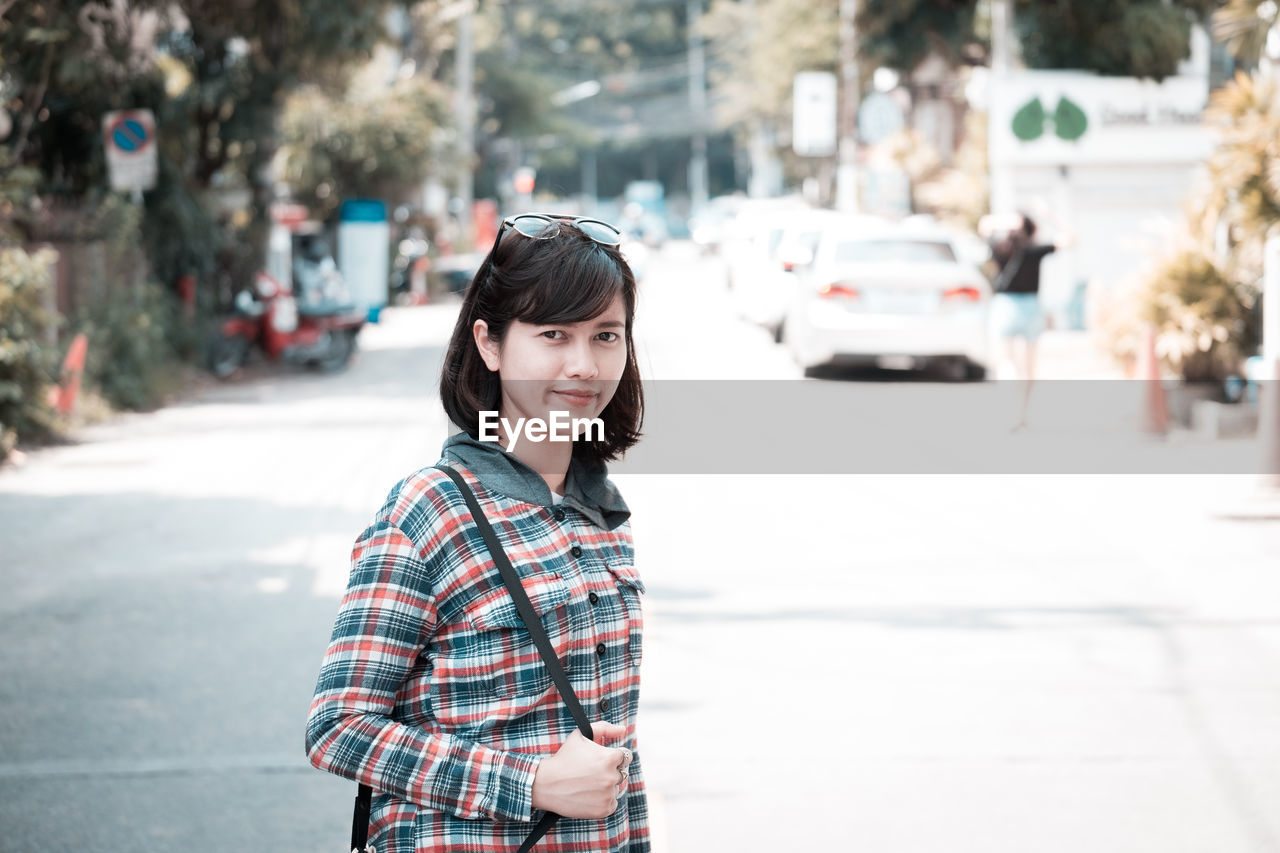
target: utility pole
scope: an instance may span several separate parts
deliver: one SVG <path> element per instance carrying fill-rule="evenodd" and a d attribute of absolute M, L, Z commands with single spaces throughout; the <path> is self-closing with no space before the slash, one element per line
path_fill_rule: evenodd
<path fill-rule="evenodd" d="M 702 12 L 702 0 L 686 0 L 686 21 L 689 76 L 689 102 L 693 125 L 688 181 L 692 213 L 706 207 L 709 195 L 706 129 L 706 113 L 707 109 L 705 52 L 703 42 L 697 31 Z"/>
<path fill-rule="evenodd" d="M 1009 74 L 1012 63 L 1012 0 L 990 0 L 991 18 L 992 67 L 988 107 L 988 144 L 989 204 L 992 214 L 1007 214 L 1014 210 L 1014 196 L 1013 183 L 1006 150 L 1007 138 L 999 122 L 1007 119 L 1004 108 Z"/>
<path fill-rule="evenodd" d="M 459 242 L 469 250 L 474 240 L 472 214 L 474 197 L 473 180 L 475 107 L 473 90 L 474 70 L 473 27 L 474 4 L 467 2 L 458 22 L 457 48 L 455 54 L 455 65 L 457 85 L 455 100 L 457 135 L 455 152 L 458 158 L 458 177 L 457 198 L 460 204 L 459 221 Z"/>
<path fill-rule="evenodd" d="M 858 0 L 839 0 L 839 54 L 841 107 L 839 121 L 838 161 L 836 179 L 836 208 L 842 212 L 857 213 L 859 209 L 858 166 L 857 159 L 857 119 L 860 106 L 860 78 L 858 66 L 856 20 L 858 9 Z"/>

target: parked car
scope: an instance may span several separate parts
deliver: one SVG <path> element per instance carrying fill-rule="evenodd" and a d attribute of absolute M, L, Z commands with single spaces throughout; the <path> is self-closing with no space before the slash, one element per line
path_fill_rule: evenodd
<path fill-rule="evenodd" d="M 802 268 L 799 285 L 784 319 L 783 340 L 808 376 L 827 366 L 866 365 L 892 369 L 917 369 L 939 365 L 950 379 L 983 379 L 987 363 L 987 313 L 991 292 L 988 281 L 971 259 L 959 234 L 930 223 L 897 223 L 842 217 L 830 221 L 818 239 L 811 256 L 799 249 L 788 259 Z"/>
<path fill-rule="evenodd" d="M 797 197 L 764 199 L 750 199 L 743 202 L 732 218 L 725 223 L 720 236 L 721 253 L 724 257 L 727 283 L 731 290 L 735 289 L 762 264 L 770 262 L 781 239 L 788 217 L 799 211 L 812 209 Z"/>
<path fill-rule="evenodd" d="M 761 220 L 765 223 L 760 232 L 764 240 L 734 264 L 734 281 L 732 297 L 740 316 L 767 329 L 776 340 L 781 340 L 781 332 L 788 305 L 795 299 L 798 285 L 797 273 L 803 273 L 801 267 L 812 259 L 818 239 L 826 227 L 841 216 L 829 210 L 801 208 L 781 210 Z"/>
<path fill-rule="evenodd" d="M 746 200 L 742 195 L 712 197 L 707 206 L 689 218 L 688 228 L 692 241 L 706 254 L 719 254 L 724 236 L 724 232 Z"/>

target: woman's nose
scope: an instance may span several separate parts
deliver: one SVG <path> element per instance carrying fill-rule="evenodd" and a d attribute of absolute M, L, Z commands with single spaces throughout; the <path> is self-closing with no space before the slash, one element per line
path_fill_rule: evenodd
<path fill-rule="evenodd" d="M 565 372 L 568 377 L 589 379 L 595 377 L 598 372 L 598 366 L 590 341 L 575 341 L 566 354 Z"/>

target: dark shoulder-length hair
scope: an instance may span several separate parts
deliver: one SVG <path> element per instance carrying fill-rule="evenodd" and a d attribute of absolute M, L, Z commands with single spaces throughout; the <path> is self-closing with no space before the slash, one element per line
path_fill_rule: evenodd
<path fill-rule="evenodd" d="M 625 308 L 626 365 L 614 395 L 599 416 L 604 424 L 604 440 L 576 440 L 573 453 L 594 464 L 615 460 L 638 441 L 643 417 L 643 395 L 632 335 L 637 290 L 635 276 L 618 248 L 598 244 L 565 222 L 556 238 L 532 239 L 510 229 L 492 249 L 468 286 L 444 361 L 440 385 L 441 401 L 450 420 L 474 438 L 479 437 L 479 412 L 498 410 L 501 399 L 500 376 L 486 367 L 475 344 L 472 330 L 477 319 L 487 322 L 490 339 L 501 345 L 513 320 L 538 325 L 567 324 L 591 320 L 604 312 L 618 294 L 622 296 Z"/>

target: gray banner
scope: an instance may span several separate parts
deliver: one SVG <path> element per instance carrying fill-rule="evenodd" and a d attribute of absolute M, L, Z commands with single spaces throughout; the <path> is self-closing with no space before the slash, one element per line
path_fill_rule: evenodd
<path fill-rule="evenodd" d="M 909 473 L 1260 474 L 1267 442 L 1258 439 L 1258 400 L 1274 389 L 1249 387 L 1246 400 L 1232 405 L 1209 400 L 1218 390 L 1132 381 L 1041 381 L 1032 386 L 1026 426 L 1019 429 L 1025 385 L 1012 381 L 952 385 L 920 382 L 718 381 L 653 381 L 645 384 L 644 438 L 622 460 L 609 466 L 614 473 L 764 473 L 768 474 Z M 1154 404 L 1162 394 L 1169 417 L 1166 431 L 1158 431 L 1161 407 Z"/>

